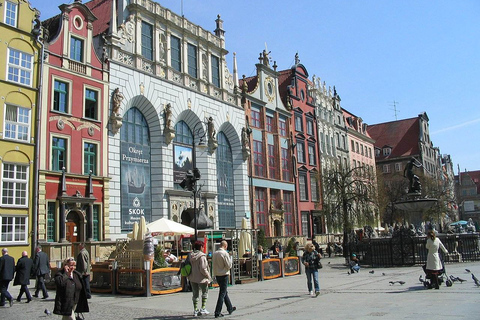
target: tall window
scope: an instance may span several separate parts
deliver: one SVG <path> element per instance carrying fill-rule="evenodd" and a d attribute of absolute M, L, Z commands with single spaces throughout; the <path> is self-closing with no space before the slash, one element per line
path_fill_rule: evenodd
<path fill-rule="evenodd" d="M 219 58 L 213 55 L 211 57 L 211 66 L 212 80 L 212 84 L 217 87 L 220 87 L 220 65 Z"/>
<path fill-rule="evenodd" d="M 266 199 L 265 194 L 265 189 L 256 188 L 255 191 L 256 217 L 257 215 L 257 228 L 264 230 L 266 236 L 268 236 L 267 231 L 268 233 L 267 226 L 267 215 L 265 203 Z"/>
<path fill-rule="evenodd" d="M 315 172 L 312 172 L 310 176 L 310 185 L 311 195 L 311 199 L 313 202 L 317 202 L 318 200 L 318 181 L 316 177 L 314 176 Z"/>
<path fill-rule="evenodd" d="M 325 135 L 326 145 L 326 153 L 328 154 L 332 154 L 331 151 L 331 149 L 330 138 L 328 134 Z"/>
<path fill-rule="evenodd" d="M 11 139 L 29 142 L 30 115 L 30 110 L 26 108 L 19 107 L 11 105 L 6 105 L 5 116 L 5 122 L 4 137 L 7 139 Z"/>
<path fill-rule="evenodd" d="M 61 81 L 55 80 L 54 83 L 54 93 L 53 110 L 61 112 L 68 113 L 69 112 L 68 108 L 69 90 L 69 84 Z"/>
<path fill-rule="evenodd" d="M 0 235 L 0 242 L 27 242 L 27 217 L 11 216 L 4 216 L 1 218 Z"/>
<path fill-rule="evenodd" d="M 315 145 L 311 143 L 309 143 L 308 146 L 308 150 L 309 164 L 313 166 L 316 165 L 316 158 Z"/>
<path fill-rule="evenodd" d="M 302 211 L 301 213 L 302 231 L 302 235 L 309 236 L 309 212 Z"/>
<path fill-rule="evenodd" d="M 306 121 L 307 127 L 307 134 L 312 135 L 314 135 L 314 131 L 313 120 L 307 118 L 307 123 Z"/>
<path fill-rule="evenodd" d="M 252 108 L 251 111 L 251 125 L 254 127 L 260 128 L 261 126 L 260 110 L 256 109 L 257 108 Z"/>
<path fill-rule="evenodd" d="M 86 142 L 84 142 L 84 175 L 88 175 L 91 171 L 93 175 L 97 175 L 97 145 L 92 143 Z"/>
<path fill-rule="evenodd" d="M 93 227 L 92 237 L 94 241 L 99 241 L 100 239 L 100 223 L 99 225 L 100 217 L 100 205 L 93 205 L 92 210 L 93 208 L 92 217 L 92 229 Z"/>
<path fill-rule="evenodd" d="M 277 179 L 277 174 L 276 176 L 277 169 L 275 161 L 275 149 L 274 145 L 269 144 L 268 147 L 268 154 L 269 174 L 269 178 L 273 179 Z"/>
<path fill-rule="evenodd" d="M 286 148 L 282 148 L 281 150 L 281 154 L 282 172 L 282 180 L 287 181 L 291 181 L 290 174 L 290 162 L 288 156 L 288 149 Z"/>
<path fill-rule="evenodd" d="M 271 115 L 267 115 L 266 118 L 266 128 L 267 132 L 273 132 L 274 127 L 273 126 L 273 117 Z"/>
<path fill-rule="evenodd" d="M 279 118 L 279 132 L 281 136 L 285 136 L 287 135 L 286 124 L 286 119 L 282 118 Z"/>
<path fill-rule="evenodd" d="M 142 56 L 147 59 L 149 60 L 153 60 L 153 26 L 150 24 L 143 21 L 142 20 L 141 31 L 141 44 Z"/>
<path fill-rule="evenodd" d="M 9 48 L 8 51 L 9 58 L 8 61 L 8 73 L 7 77 L 9 81 L 15 82 L 24 85 L 31 86 L 31 77 L 33 70 L 33 55 L 13 49 Z"/>
<path fill-rule="evenodd" d="M 295 114 L 295 129 L 296 131 L 303 132 L 303 122 L 302 115 L 300 114 Z"/>
<path fill-rule="evenodd" d="M 233 162 L 233 157 L 231 147 L 226 135 L 222 132 L 217 135 L 218 139 L 218 147 L 216 151 L 217 175 L 218 212 L 219 216 L 219 228 L 235 228 L 235 214 L 234 185 Z"/>
<path fill-rule="evenodd" d="M 3 164 L 2 183 L 2 205 L 23 206 L 27 206 L 27 196 L 28 174 L 28 165 L 22 165 L 5 163 Z"/>
<path fill-rule="evenodd" d="M 296 144 L 297 152 L 297 159 L 299 163 L 305 163 L 305 145 L 303 140 L 297 140 L 297 146 Z"/>
<path fill-rule="evenodd" d="M 17 23 L 17 19 L 18 5 L 15 3 L 8 1 L 6 1 L 5 4 L 6 4 L 5 13 L 5 20 L 4 18 L 5 23 L 11 26 L 16 27 Z"/>
<path fill-rule="evenodd" d="M 322 153 L 326 152 L 325 147 L 325 139 L 324 134 L 322 131 L 320 134 L 320 150 Z"/>
<path fill-rule="evenodd" d="M 64 168 L 66 168 L 67 146 L 67 140 L 62 138 L 57 137 L 53 137 L 52 140 L 52 168 L 50 168 L 54 171 L 60 171 Z"/>
<path fill-rule="evenodd" d="M 307 176 L 306 172 L 299 172 L 298 179 L 299 177 L 299 192 L 300 200 L 302 201 L 306 201 L 308 200 L 308 196 L 307 191 L 308 190 L 307 185 Z"/>
<path fill-rule="evenodd" d="M 48 202 L 47 207 L 47 229 L 46 234 L 47 238 L 47 242 L 55 242 L 55 238 L 56 230 L 55 226 L 56 207 L 56 203 L 54 202 Z"/>
<path fill-rule="evenodd" d="M 181 44 L 180 39 L 172 35 L 170 43 L 171 47 L 171 65 L 173 69 L 179 72 L 181 72 L 181 61 L 182 63 L 181 54 Z"/>
<path fill-rule="evenodd" d="M 263 157 L 264 157 L 262 141 L 258 141 L 254 140 L 253 142 L 254 152 L 254 161 L 255 175 L 259 177 L 263 177 L 264 175 L 264 162 Z"/>
<path fill-rule="evenodd" d="M 193 77 L 196 78 L 197 78 L 197 47 L 191 44 L 188 44 L 188 74 Z"/>
<path fill-rule="evenodd" d="M 83 62 L 83 40 L 73 37 L 71 37 L 70 50 L 70 59 L 80 62 Z"/>
<path fill-rule="evenodd" d="M 97 100 L 98 95 L 97 91 L 92 90 L 90 89 L 86 89 L 85 92 L 85 117 L 87 118 L 94 119 L 98 119 L 98 98 Z"/>
<path fill-rule="evenodd" d="M 293 197 L 292 192 L 284 192 L 284 207 L 285 231 L 285 235 L 288 236 L 294 235 L 294 231 L 293 212 L 293 200 L 292 202 Z"/>

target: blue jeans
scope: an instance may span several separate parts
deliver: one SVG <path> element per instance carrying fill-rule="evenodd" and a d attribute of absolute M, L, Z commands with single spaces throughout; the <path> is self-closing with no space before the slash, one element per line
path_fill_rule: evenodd
<path fill-rule="evenodd" d="M 313 279 L 315 290 L 315 292 L 319 292 L 320 290 L 318 276 L 318 270 L 316 269 L 306 268 L 305 271 L 307 279 L 307 285 L 309 292 L 312 291 L 312 277 Z"/>
<path fill-rule="evenodd" d="M 229 313 L 232 311 L 233 307 L 229 298 L 227 290 L 229 275 L 224 275 L 226 276 L 216 276 L 216 279 L 219 286 L 219 294 L 215 310 L 215 315 L 220 315 L 222 310 L 223 305 L 224 301 Z"/>

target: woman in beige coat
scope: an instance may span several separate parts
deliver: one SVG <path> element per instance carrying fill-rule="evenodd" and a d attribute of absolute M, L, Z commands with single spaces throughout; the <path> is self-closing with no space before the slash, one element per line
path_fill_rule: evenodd
<path fill-rule="evenodd" d="M 426 247 L 428 251 L 427 259 L 426 270 L 431 276 L 434 288 L 439 290 L 439 286 L 438 275 L 443 268 L 440 258 L 439 251 L 440 248 L 445 254 L 449 254 L 447 250 L 444 246 L 440 239 L 436 238 L 435 231 L 432 230 L 428 232 L 427 238 Z"/>
<path fill-rule="evenodd" d="M 208 287 L 209 283 L 213 282 L 212 278 L 211 278 L 209 265 L 205 253 L 203 252 L 204 244 L 202 241 L 196 241 L 194 244 L 194 251 L 190 255 L 191 273 L 188 277 L 192 287 L 193 297 L 192 297 L 194 308 L 194 316 L 206 315 L 210 313 L 206 309 L 206 304 L 208 297 Z M 199 293 L 200 289 L 202 292 L 202 298 L 201 309 L 198 309 Z"/>

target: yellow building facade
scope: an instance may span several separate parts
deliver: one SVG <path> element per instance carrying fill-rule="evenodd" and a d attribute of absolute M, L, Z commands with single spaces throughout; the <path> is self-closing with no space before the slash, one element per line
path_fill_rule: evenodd
<path fill-rule="evenodd" d="M 31 255 L 36 243 L 36 228 L 37 222 L 35 217 L 37 204 L 36 171 L 36 159 L 37 105 L 39 105 L 41 84 L 40 80 L 42 48 L 38 40 L 40 28 L 39 13 L 27 0 L 0 0 L 0 116 L 0 247 L 9 249 L 9 255 L 17 259 L 21 257 L 22 251 L 26 251 Z"/>

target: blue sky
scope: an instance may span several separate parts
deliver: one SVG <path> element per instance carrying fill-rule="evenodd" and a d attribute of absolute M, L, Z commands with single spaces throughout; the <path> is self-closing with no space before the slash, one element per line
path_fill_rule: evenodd
<path fill-rule="evenodd" d="M 209 31 L 214 31 L 216 18 L 219 13 L 224 23 L 228 67 L 233 70 L 233 51 L 237 54 L 239 76 L 254 76 L 259 54 L 267 45 L 272 60 L 276 61 L 279 70 L 289 69 L 294 63 L 294 55 L 298 52 L 300 61 L 308 70 L 310 77 L 316 75 L 329 86 L 335 86 L 342 100 L 342 107 L 360 117 L 368 124 L 373 124 L 415 117 L 425 111 L 429 117 L 431 139 L 443 154 L 450 154 L 453 160 L 455 173 L 458 174 L 457 164 L 464 171 L 480 170 L 480 111 L 479 104 L 480 82 L 480 25 L 478 21 L 480 13 L 480 1 L 472 0 L 454 1 L 400 0 L 356 1 L 338 0 L 334 1 L 314 0 L 295 1 L 275 0 L 264 1 L 260 0 L 229 1 L 223 0 L 183 0 L 183 14 L 187 19 Z M 63 3 L 72 3 L 74 0 L 30 0 L 32 6 L 40 10 L 42 20 L 59 13 L 58 6 Z M 156 1 L 178 14 L 182 14 L 182 1 L 178 0 Z M 395 116 L 394 101 L 397 111 Z"/>

